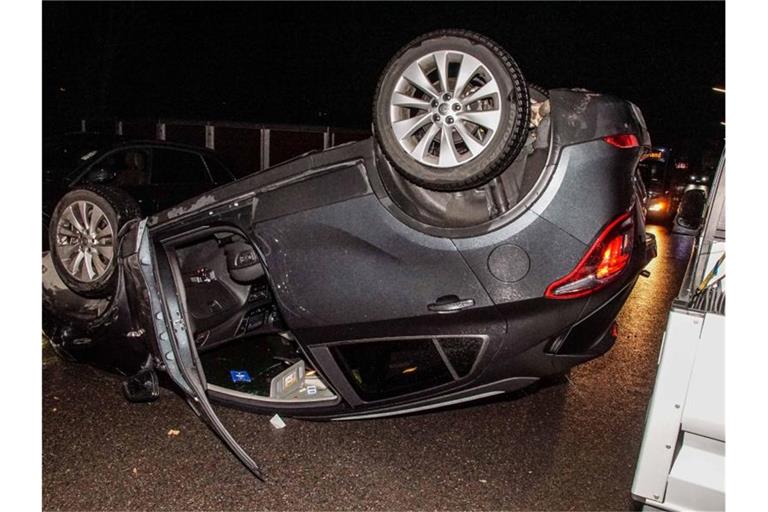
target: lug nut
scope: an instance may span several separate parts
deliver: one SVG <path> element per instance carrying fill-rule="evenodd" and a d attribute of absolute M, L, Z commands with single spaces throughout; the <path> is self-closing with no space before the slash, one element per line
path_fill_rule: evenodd
<path fill-rule="evenodd" d="M 453 124 L 454 120 L 454 118 L 450 116 L 449 115 L 446 119 L 446 123 L 450 125 L 451 124 Z"/>
<path fill-rule="evenodd" d="M 433 121 L 438 122 L 442 119 L 441 118 L 439 114 L 434 114 L 433 117 Z"/>
<path fill-rule="evenodd" d="M 439 103 L 437 99 L 433 99 L 431 102 L 431 106 L 434 108 L 437 108 L 439 104 Z"/>
<path fill-rule="evenodd" d="M 454 111 L 458 111 L 461 110 L 461 105 L 459 103 L 455 103 L 452 108 L 453 108 Z"/>
<path fill-rule="evenodd" d="M 451 94 L 449 93 L 445 93 L 443 96 L 443 100 L 445 101 L 449 101 L 451 98 Z"/>

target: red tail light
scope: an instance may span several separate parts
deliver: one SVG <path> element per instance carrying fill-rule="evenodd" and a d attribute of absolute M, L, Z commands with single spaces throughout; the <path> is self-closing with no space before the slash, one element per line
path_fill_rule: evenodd
<path fill-rule="evenodd" d="M 545 293 L 546 297 L 554 299 L 567 299 L 581 297 L 592 293 L 600 289 L 618 277 L 627 266 L 631 258 L 634 241 L 634 222 L 630 213 L 625 213 L 610 223 L 600 234 L 576 267 L 567 275 L 549 285 Z"/>
<path fill-rule="evenodd" d="M 639 147 L 639 141 L 635 134 L 619 134 L 617 135 L 611 135 L 602 138 L 605 142 L 619 148 L 624 149 Z"/>

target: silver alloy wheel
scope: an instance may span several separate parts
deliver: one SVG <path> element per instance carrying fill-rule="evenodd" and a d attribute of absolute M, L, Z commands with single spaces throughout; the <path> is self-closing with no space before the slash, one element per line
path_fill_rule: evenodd
<path fill-rule="evenodd" d="M 81 282 L 92 282 L 106 274 L 114 257 L 114 230 L 108 218 L 101 208 L 92 202 L 84 200 L 78 200 L 69 205 L 63 212 L 56 227 L 56 250 L 60 260 L 70 275 Z"/>
<path fill-rule="evenodd" d="M 390 101 L 390 122 L 395 137 L 402 148 L 421 164 L 433 167 L 446 168 L 463 164 L 475 158 L 488 148 L 490 142 L 497 132 L 501 121 L 501 101 L 499 84 L 488 68 L 478 59 L 464 52 L 450 50 L 433 52 L 422 57 L 410 64 L 399 78 Z"/>

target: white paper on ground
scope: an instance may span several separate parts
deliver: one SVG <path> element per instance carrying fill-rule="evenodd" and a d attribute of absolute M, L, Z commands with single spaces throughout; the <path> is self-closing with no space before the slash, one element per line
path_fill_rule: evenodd
<path fill-rule="evenodd" d="M 271 425 L 276 429 L 281 429 L 286 427 L 286 425 L 282 418 L 277 414 L 275 414 L 270 420 Z"/>

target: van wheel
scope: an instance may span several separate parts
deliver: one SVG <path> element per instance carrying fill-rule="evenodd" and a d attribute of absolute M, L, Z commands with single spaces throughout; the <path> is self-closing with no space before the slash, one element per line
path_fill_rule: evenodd
<path fill-rule="evenodd" d="M 417 38 L 399 51 L 386 67 L 379 80 L 373 107 L 374 128 L 378 142 L 395 169 L 408 180 L 426 189 L 446 191 L 465 190 L 481 186 L 503 172 L 520 152 L 526 140 L 530 117 L 528 89 L 521 71 L 511 56 L 497 44 L 484 36 L 464 30 L 440 30 Z"/>
<path fill-rule="evenodd" d="M 54 267 L 64 283 L 73 291 L 85 297 L 102 297 L 110 294 L 114 288 L 117 272 L 117 235 L 126 223 L 140 217 L 140 210 L 135 201 L 122 191 L 104 186 L 86 185 L 69 192 L 62 197 L 54 210 L 49 227 L 49 243 Z"/>

